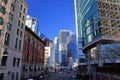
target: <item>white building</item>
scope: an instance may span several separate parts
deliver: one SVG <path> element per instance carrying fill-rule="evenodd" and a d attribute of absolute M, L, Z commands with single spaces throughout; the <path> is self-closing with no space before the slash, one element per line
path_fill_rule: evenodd
<path fill-rule="evenodd" d="M 27 5 L 25 0 L 0 0 L 0 80 L 20 80 L 21 69 L 22 55 L 22 51 L 24 36 L 25 23 L 25 19 L 27 11 Z"/>
<path fill-rule="evenodd" d="M 45 67 L 48 67 L 51 71 L 54 67 L 55 69 L 55 57 L 54 46 L 53 42 L 50 42 L 48 47 L 47 45 L 45 48 Z"/>
<path fill-rule="evenodd" d="M 38 34 L 38 19 L 30 16 L 28 14 L 26 17 L 26 25 L 30 28 L 31 28 L 33 32 L 36 32 L 34 33 Z"/>

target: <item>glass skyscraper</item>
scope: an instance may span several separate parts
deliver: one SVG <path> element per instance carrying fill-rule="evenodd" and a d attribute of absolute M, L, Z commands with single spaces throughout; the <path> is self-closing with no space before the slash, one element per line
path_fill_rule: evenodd
<path fill-rule="evenodd" d="M 72 34 L 72 32 L 68 30 L 61 30 L 59 36 L 59 52 L 61 60 L 60 59 L 61 66 L 67 66 L 68 65 L 67 62 L 67 37 L 71 35 L 69 34 Z"/>
<path fill-rule="evenodd" d="M 120 4 L 120 0 L 75 0 L 76 21 L 78 26 L 77 28 L 77 32 L 79 32 L 81 31 L 82 44 L 83 48 L 83 52 L 87 54 L 91 54 L 89 56 L 96 58 L 99 57 L 98 59 L 101 59 L 103 51 L 102 52 L 103 46 L 103 45 L 108 44 L 106 45 L 110 44 L 109 45 L 114 43 L 119 42 L 120 38 L 119 34 L 120 34 Z M 92 56 L 92 54 L 94 51 L 95 56 Z M 80 33 L 77 34 L 80 35 Z"/>

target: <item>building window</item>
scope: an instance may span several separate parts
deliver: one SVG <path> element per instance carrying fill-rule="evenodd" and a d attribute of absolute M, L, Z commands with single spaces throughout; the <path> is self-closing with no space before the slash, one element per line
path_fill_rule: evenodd
<path fill-rule="evenodd" d="M 21 27 L 23 30 L 23 26 L 24 26 L 22 22 Z"/>
<path fill-rule="evenodd" d="M 23 6 L 22 4 L 20 10 L 22 10 Z"/>
<path fill-rule="evenodd" d="M 7 56 L 3 56 L 1 62 L 1 66 L 6 66 L 7 62 Z"/>
<path fill-rule="evenodd" d="M 11 4 L 11 6 L 10 10 L 13 11 L 14 11 L 15 8 L 13 4 Z"/>
<path fill-rule="evenodd" d="M 13 14 L 9 13 L 9 20 L 11 20 L 12 22 L 13 18 Z"/>
<path fill-rule="evenodd" d="M 7 29 L 10 30 L 11 30 L 12 24 L 8 23 L 7 25 Z"/>
<path fill-rule="evenodd" d="M 4 76 L 4 73 L 0 73 L 0 80 L 3 80 Z"/>
<path fill-rule="evenodd" d="M 14 80 L 14 73 L 13 71 L 11 78 L 11 80 Z"/>
<path fill-rule="evenodd" d="M 7 33 L 6 32 L 4 44 L 6 45 L 10 45 L 9 44 L 10 35 Z"/>
<path fill-rule="evenodd" d="M 20 26 L 20 19 L 18 22 L 18 26 Z"/>
<path fill-rule="evenodd" d="M 22 18 L 23 22 L 24 20 L 24 15 Z"/>
<path fill-rule="evenodd" d="M 27 54 L 26 57 L 26 61 L 29 61 L 29 54 Z"/>
<path fill-rule="evenodd" d="M 16 0 L 12 0 L 14 1 L 15 4 L 16 2 Z"/>
<path fill-rule="evenodd" d="M 30 44 L 33 44 L 34 42 L 34 40 L 32 38 L 30 41 Z"/>
<path fill-rule="evenodd" d="M 8 0 L 3 0 L 4 3 L 7 4 Z"/>
<path fill-rule="evenodd" d="M 26 42 L 27 41 L 29 41 L 29 36 L 27 34 L 25 37 Z"/>
<path fill-rule="evenodd" d="M 19 18 L 21 18 L 21 11 L 19 14 Z"/>
<path fill-rule="evenodd" d="M 19 67 L 20 59 L 18 57 L 17 62 L 17 67 Z"/>
<path fill-rule="evenodd" d="M 26 13 L 26 10 L 25 7 L 23 12 Z"/>
<path fill-rule="evenodd" d="M 22 30 L 20 33 L 20 37 L 22 38 Z"/>
<path fill-rule="evenodd" d="M 17 29 L 17 35 L 19 35 L 19 29 Z"/>
<path fill-rule="evenodd" d="M 0 12 L 3 14 L 5 14 L 5 7 L 1 6 L 0 6 Z"/>
<path fill-rule="evenodd" d="M 16 80 L 18 80 L 18 72 L 16 72 Z"/>
<path fill-rule="evenodd" d="M 0 17 L 0 25 L 4 24 L 3 23 L 3 19 L 4 18 Z"/>
<path fill-rule="evenodd" d="M 16 58 L 14 56 L 13 61 L 13 67 L 15 67 L 16 62 Z"/>
<path fill-rule="evenodd" d="M 15 48 L 17 49 L 18 38 L 16 38 Z"/>
<path fill-rule="evenodd" d="M 19 42 L 19 50 L 21 50 L 21 39 Z"/>
<path fill-rule="evenodd" d="M 2 30 L 0 30 L 0 37 L 2 34 Z"/>
<path fill-rule="evenodd" d="M 6 50 L 2 53 L 8 55 L 8 51 L 6 47 L 5 49 Z"/>
<path fill-rule="evenodd" d="M 26 52 L 28 48 L 27 49 L 27 45 L 26 46 L 25 44 L 24 49 Z"/>

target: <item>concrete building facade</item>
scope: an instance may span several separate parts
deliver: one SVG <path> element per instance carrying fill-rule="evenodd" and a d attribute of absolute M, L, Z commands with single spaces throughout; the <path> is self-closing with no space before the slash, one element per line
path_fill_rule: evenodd
<path fill-rule="evenodd" d="M 20 80 L 21 69 L 22 55 L 23 40 L 24 38 L 25 19 L 27 11 L 27 5 L 25 0 L 0 0 L 0 80 Z"/>
<path fill-rule="evenodd" d="M 22 67 L 20 68 L 22 68 L 21 72 L 22 70 L 21 75 L 21 79 L 27 79 L 25 78 L 35 77 L 39 76 L 40 72 L 43 70 L 44 66 L 44 55 L 45 53 L 44 48 L 46 44 L 39 38 L 39 36 L 34 33 L 30 28 L 26 26 L 25 28 L 24 37 L 23 51 L 22 54 Z"/>

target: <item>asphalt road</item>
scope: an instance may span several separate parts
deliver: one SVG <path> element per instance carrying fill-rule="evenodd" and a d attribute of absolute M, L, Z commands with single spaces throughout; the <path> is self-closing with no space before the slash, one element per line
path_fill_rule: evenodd
<path fill-rule="evenodd" d="M 48 75 L 50 76 L 42 80 L 76 80 L 74 79 L 76 74 L 74 71 L 63 71 L 65 72 L 61 72 L 51 73 Z"/>

